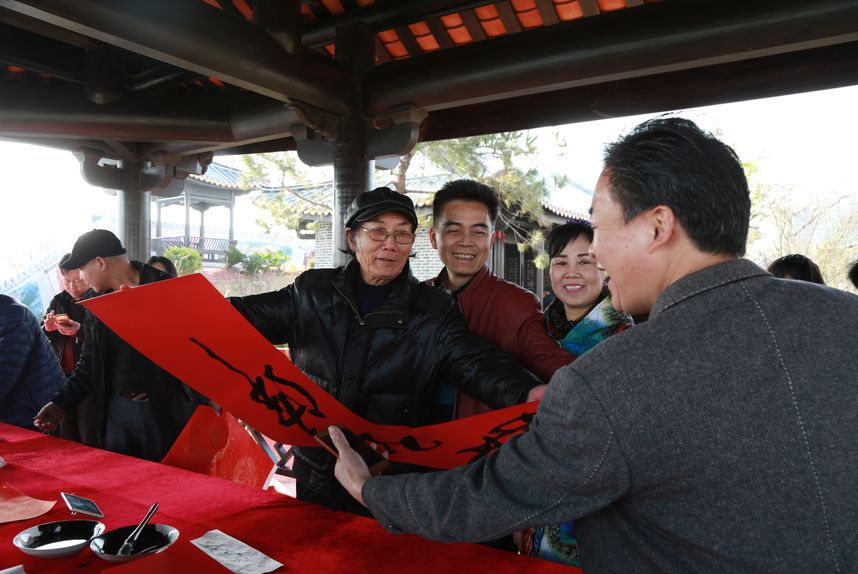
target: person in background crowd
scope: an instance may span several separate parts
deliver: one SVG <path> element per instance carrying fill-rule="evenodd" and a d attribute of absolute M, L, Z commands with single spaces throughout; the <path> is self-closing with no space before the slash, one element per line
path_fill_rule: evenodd
<path fill-rule="evenodd" d="M 85 315 L 85 309 L 77 303 L 87 296 L 89 287 L 81 277 L 78 270 L 62 270 L 63 263 L 71 256 L 68 252 L 59 260 L 58 268 L 63 290 L 52 298 L 43 321 L 43 328 L 66 376 L 71 375 L 80 356 L 84 334 L 82 327 Z M 88 397 L 67 414 L 62 423 L 60 430 L 60 437 L 90 445 L 97 444 L 97 422 L 94 418 L 92 399 Z"/>
<path fill-rule="evenodd" d="M 351 260 L 338 269 L 312 269 L 301 274 L 293 284 L 275 292 L 229 299 L 238 311 L 273 344 L 288 344 L 293 363 L 352 412 L 374 423 L 420 427 L 435 421 L 431 418 L 440 380 L 454 381 L 460 389 L 497 409 L 540 397 L 545 385 L 510 357 L 468 330 L 456 305 L 447 295 L 414 279 L 408 265 L 418 220 L 411 199 L 387 188 L 379 188 L 360 194 L 346 210 L 345 235 Z M 335 458 L 322 448 L 296 448 L 293 470 L 297 476 L 297 497 L 341 510 L 366 513 L 339 485 L 333 477 Z M 399 465 L 391 465 L 390 471 L 396 472 Z"/>
<path fill-rule="evenodd" d="M 61 422 L 66 414 L 88 396 L 92 396 L 99 430 L 99 446 L 111 451 L 156 461 L 163 458 L 199 404 L 206 402 L 204 398 L 143 356 L 87 311 L 84 342 L 81 357 L 68 381 L 37 414 L 34 424 L 44 430 L 52 430 Z M 74 245 L 70 257 L 62 263 L 63 269 L 80 271 L 81 276 L 97 294 L 101 294 L 171 278 L 166 273 L 137 261 L 130 261 L 119 239 L 108 230 L 95 229 L 80 236 Z"/>
<path fill-rule="evenodd" d="M 613 307 L 632 315 L 649 313 L 649 321 L 608 339 L 556 373 L 546 391 L 529 432 L 513 437 L 490 455 L 457 469 L 429 474 L 370 477 L 365 464 L 334 426 L 328 429 L 340 454 L 335 474 L 353 496 L 363 501 L 387 531 L 415 533 L 442 542 L 492 539 L 520 528 L 575 520 L 583 567 L 586 573 L 858 572 L 858 488 L 858 385 L 854 384 L 858 365 L 858 298 L 848 292 L 803 282 L 778 280 L 743 256 L 748 235 L 751 201 L 744 170 L 733 150 L 686 119 L 661 117 L 646 122 L 606 149 L 605 165 L 592 199 L 593 257 L 608 275 Z"/>
<path fill-rule="evenodd" d="M 168 258 L 163 256 L 153 255 L 148 260 L 146 264 L 162 271 L 173 277 L 177 277 L 178 273 L 176 268 L 172 261 Z"/>
<path fill-rule="evenodd" d="M 37 318 L 30 309 L 4 294 L 0 294 L 0 422 L 31 429 L 34 416 L 40 407 L 66 380 Z"/>
<path fill-rule="evenodd" d="M 433 225 L 429 230 L 429 238 L 444 266 L 438 276 L 426 282 L 453 295 L 470 330 L 496 345 L 547 383 L 557 369 L 571 362 L 575 357 L 562 349 L 546 334 L 540 302 L 534 294 L 493 274 L 486 264 L 491 252 L 499 204 L 495 190 L 474 180 L 454 180 L 446 183 L 435 195 L 433 203 Z M 455 395 L 455 417 L 460 418 L 489 411 L 488 407 L 460 392 Z M 450 404 L 454 399 L 452 385 L 448 384 L 441 390 L 447 394 L 438 399 Z"/>
<path fill-rule="evenodd" d="M 858 259 L 852 263 L 849 269 L 848 273 L 848 277 L 857 290 L 858 288 Z"/>
<path fill-rule="evenodd" d="M 820 269 L 815 263 L 805 256 L 800 254 L 790 254 L 774 260 L 768 267 L 768 271 L 776 277 L 780 278 L 797 280 L 825 285 Z"/>
<path fill-rule="evenodd" d="M 550 258 L 549 272 L 552 290 L 557 298 L 545 311 L 548 332 L 565 349 L 579 358 L 607 338 L 625 330 L 634 324 L 631 317 L 613 308 L 609 291 L 590 251 L 593 238 L 593 231 L 588 220 L 573 220 L 553 229 L 548 236 L 546 248 Z M 518 536 L 520 553 L 575 566 L 580 566 L 579 548 L 574 533 L 574 522 L 570 521 L 563 524 L 529 530 Z"/>

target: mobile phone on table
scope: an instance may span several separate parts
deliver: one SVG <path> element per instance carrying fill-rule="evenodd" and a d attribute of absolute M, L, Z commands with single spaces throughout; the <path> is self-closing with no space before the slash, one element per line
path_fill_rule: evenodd
<path fill-rule="evenodd" d="M 388 460 L 366 442 L 345 427 L 339 427 L 347 439 L 349 444 L 363 459 L 366 463 L 372 475 L 377 476 L 383 473 L 389 465 Z M 335 457 L 338 457 L 338 452 L 329 434 L 327 429 L 326 429 L 314 437 L 318 442 Z"/>
<path fill-rule="evenodd" d="M 96 517 L 102 517 L 104 516 L 101 510 L 93 500 L 68 493 L 61 492 L 60 495 L 72 513 L 80 513 L 90 515 Z"/>

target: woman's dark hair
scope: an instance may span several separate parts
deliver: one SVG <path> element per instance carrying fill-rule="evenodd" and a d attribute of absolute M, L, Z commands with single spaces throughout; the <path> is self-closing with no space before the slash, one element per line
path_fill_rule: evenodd
<path fill-rule="evenodd" d="M 560 254 L 570 242 L 575 240 L 582 232 L 592 244 L 593 237 L 593 231 L 590 223 L 582 219 L 573 219 L 564 224 L 552 229 L 548 237 L 546 245 L 546 250 L 550 258 L 553 258 Z"/>
<path fill-rule="evenodd" d="M 858 260 L 855 260 L 850 266 L 848 273 L 848 277 L 854 286 L 858 289 Z"/>
<path fill-rule="evenodd" d="M 168 274 L 176 278 L 178 275 L 177 269 L 171 260 L 163 256 L 154 255 L 150 257 L 146 263 L 151 266 L 155 263 L 163 264 Z"/>
<path fill-rule="evenodd" d="M 776 277 L 793 279 L 820 284 L 825 284 L 819 267 L 811 260 L 805 256 L 800 254 L 789 254 L 776 260 L 769 265 L 768 271 Z"/>

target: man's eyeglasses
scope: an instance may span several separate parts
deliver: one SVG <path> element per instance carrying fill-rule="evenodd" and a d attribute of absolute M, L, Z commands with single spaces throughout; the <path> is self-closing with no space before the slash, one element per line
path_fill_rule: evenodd
<path fill-rule="evenodd" d="M 383 228 L 376 228 L 370 229 L 363 227 L 361 227 L 371 239 L 377 242 L 385 242 L 389 236 L 392 236 L 396 244 L 405 245 L 409 245 L 413 243 L 416 237 L 414 233 L 403 231 L 397 231 L 392 233 Z"/>

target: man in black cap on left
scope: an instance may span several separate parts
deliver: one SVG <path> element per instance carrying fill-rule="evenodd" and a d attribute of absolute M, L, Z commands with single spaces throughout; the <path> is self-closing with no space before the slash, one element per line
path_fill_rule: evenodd
<path fill-rule="evenodd" d="M 204 402 L 204 398 L 143 356 L 88 311 L 84 322 L 85 340 L 80 359 L 68 381 L 36 415 L 34 425 L 43 430 L 54 429 L 69 411 L 87 396 L 92 396 L 98 429 L 96 446 L 112 451 L 155 461 L 163 458 L 198 405 Z M 69 257 L 60 264 L 64 270 L 79 270 L 82 278 L 98 295 L 171 278 L 168 274 L 137 261 L 130 261 L 119 239 L 109 230 L 95 229 L 79 236 Z"/>

